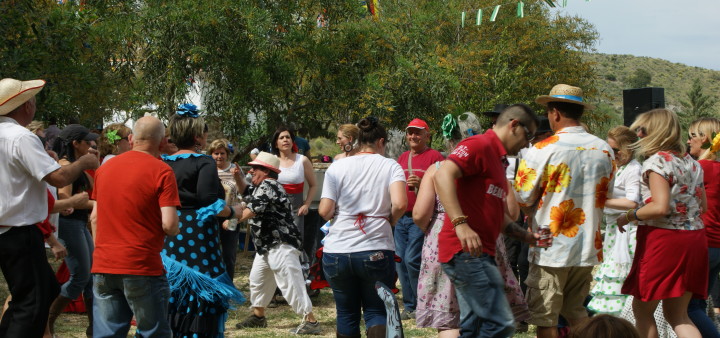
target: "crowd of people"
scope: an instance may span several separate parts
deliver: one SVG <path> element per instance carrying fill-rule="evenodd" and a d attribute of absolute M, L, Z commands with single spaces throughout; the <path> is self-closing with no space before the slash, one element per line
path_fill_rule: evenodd
<path fill-rule="evenodd" d="M 255 253 L 249 277 L 249 316 L 234 326 L 239 330 L 268 327 L 265 309 L 281 294 L 301 320 L 292 334 L 320 334 L 324 332 L 314 312 L 307 278 L 322 279 L 332 290 L 337 316 L 333 323 L 337 337 L 361 337 L 363 324 L 367 338 L 397 334 L 388 305 L 378 294 L 378 285 L 402 287 L 402 311 L 397 320 L 415 319 L 416 327 L 436 329 L 439 337 L 509 337 L 533 324 L 539 337 L 656 337 L 667 334 L 682 337 L 720 337 L 706 310 L 708 293 L 717 285 L 720 266 L 720 186 L 717 182 L 720 120 L 706 116 L 690 124 L 686 143 L 677 114 L 658 108 L 639 115 L 631 126 L 614 126 L 603 139 L 591 134 L 580 120 L 593 106 L 584 101 L 581 88 L 560 84 L 534 101 L 546 109 L 540 117 L 526 104 L 498 105 L 487 113 L 493 124 L 485 131 L 475 114 L 447 115 L 437 129 L 446 141 L 443 152 L 429 147 L 434 128 L 418 117 L 409 122 L 404 133 L 408 148 L 397 160 L 384 156 L 389 133 L 374 116 L 338 126 L 337 143 L 341 151 L 327 169 L 322 182 L 317 182 L 305 143 L 298 141 L 294 126 L 280 126 L 272 136 L 269 149 L 252 153 L 247 175 L 232 160 L 236 148 L 226 138 L 208 142 L 208 127 L 195 104 L 181 104 L 166 124 L 149 115 L 137 120 L 132 129 L 115 123 L 96 133 L 77 123 L 51 133 L 34 119 L 37 95 L 45 82 L 4 79 L 0 81 L 0 153 L 3 157 L 0 187 L 9 193 L 0 205 L 0 264 L 10 292 L 0 323 L 0 337 L 52 337 L 58 317 L 72 300 L 83 299 L 88 317 L 87 337 L 126 336 L 132 323 L 142 337 L 222 337 L 226 331 L 229 310 L 247 300 L 233 283 L 241 224 L 247 222 Z M 328 222 L 316 276 L 306 276 L 317 228 L 305 222 L 318 186 L 322 186 L 317 213 Z M 57 259 L 64 259 L 71 277 L 60 286 L 45 256 L 45 241 Z"/>

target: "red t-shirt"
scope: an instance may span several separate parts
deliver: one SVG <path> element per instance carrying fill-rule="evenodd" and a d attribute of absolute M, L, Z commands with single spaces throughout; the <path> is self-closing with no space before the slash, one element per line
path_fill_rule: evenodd
<path fill-rule="evenodd" d="M 429 166 L 436 162 L 445 160 L 441 153 L 436 150 L 427 147 L 424 151 L 412 157 L 412 171 L 413 175 L 419 176 L 421 179 Z M 410 151 L 406 151 L 398 157 L 398 162 L 401 166 L 404 172 L 406 180 L 410 174 L 408 167 L 408 156 L 410 156 Z M 406 185 L 406 191 L 408 202 L 406 212 L 412 212 L 417 196 L 414 190 L 412 192 L 409 186 Z"/>
<path fill-rule="evenodd" d="M 704 172 L 704 183 L 708 207 L 707 211 L 701 215 L 706 231 L 706 235 L 708 239 L 708 247 L 715 248 L 720 248 L 720 180 L 717 179 L 720 177 L 720 162 L 709 160 L 700 160 L 699 162 Z"/>
<path fill-rule="evenodd" d="M 97 203 L 97 227 L 92 273 L 122 274 L 152 276 L 162 275 L 164 271 L 160 255 L 165 237 L 162 225 L 161 207 L 180 205 L 176 180 L 172 169 L 160 159 L 139 151 L 128 151 L 107 162 L 98 169 L 95 175 L 95 186 L 92 197 Z"/>
<path fill-rule="evenodd" d="M 481 237 L 482 251 L 495 257 L 495 244 L 502 227 L 504 218 L 505 199 L 507 194 L 507 184 L 503 159 L 506 155 L 506 151 L 494 131 L 488 130 L 485 134 L 470 137 L 460 142 L 447 159 L 453 162 L 461 169 L 463 176 L 456 181 L 457 194 L 460 205 L 464 215 L 468 216 L 467 223 Z M 449 262 L 455 254 L 462 251 L 462 246 L 451 223 L 450 219 L 446 217 L 443 227 L 438 237 L 439 247 L 439 261 L 443 263 Z"/>

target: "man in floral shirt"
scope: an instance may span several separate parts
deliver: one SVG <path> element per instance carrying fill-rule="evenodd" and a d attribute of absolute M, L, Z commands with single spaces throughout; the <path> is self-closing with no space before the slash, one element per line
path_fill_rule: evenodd
<path fill-rule="evenodd" d="M 280 289 L 290 305 L 297 314 L 303 315 L 303 322 L 290 332 L 298 334 L 318 334 L 322 331 L 312 312 L 312 304 L 307 292 L 300 262 L 301 248 L 300 234 L 294 222 L 291 203 L 283 187 L 277 180 L 280 171 L 278 156 L 262 151 L 253 161 L 248 163 L 251 167 L 250 172 L 254 188 L 251 194 L 245 197 L 247 205 L 238 221 L 249 220 L 253 236 L 253 241 L 257 250 L 249 277 L 251 306 L 254 312 L 242 322 L 237 324 L 237 328 L 247 328 L 266 327 L 265 309 L 273 297 L 276 287 Z"/>
<path fill-rule="evenodd" d="M 583 101 L 581 88 L 560 84 L 553 87 L 549 95 L 539 96 L 535 102 L 545 106 L 550 125 L 555 134 L 533 146 L 520 162 L 515 180 L 515 189 L 534 232 L 541 226 L 548 226 L 553 236 L 553 246 L 546 249 L 530 248 L 529 255 L 530 269 L 526 280 L 528 304 L 533 317 L 527 322 L 538 326 L 538 337 L 555 337 L 558 315 L 563 315 L 574 327 L 588 317 L 583 302 L 589 292 L 593 266 L 602 261 L 602 240 L 599 228 L 606 199 L 611 193 L 614 170 L 613 153 L 610 146 L 604 141 L 586 131 L 579 122 L 584 110 L 594 108 Z"/>

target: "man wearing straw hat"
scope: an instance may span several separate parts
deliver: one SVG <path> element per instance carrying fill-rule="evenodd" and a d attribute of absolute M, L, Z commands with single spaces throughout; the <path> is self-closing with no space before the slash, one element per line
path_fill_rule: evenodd
<path fill-rule="evenodd" d="M 39 138 L 24 127 L 34 119 L 36 108 L 35 95 L 46 85 L 44 80 L 19 81 L 15 79 L 5 78 L 0 81 L 0 159 L 0 190 L 5 192 L 6 196 L 0 204 L 0 266 L 13 299 L 0 322 L 0 337 L 41 337 L 45 329 L 50 304 L 59 292 L 59 287 L 46 257 L 42 233 L 35 224 L 43 221 L 47 215 L 47 183 L 58 188 L 71 184 L 84 170 L 97 168 L 99 163 L 95 153 L 91 152 L 69 165 L 61 167 L 46 152 Z"/>
<path fill-rule="evenodd" d="M 599 227 L 606 198 L 611 193 L 613 176 L 613 153 L 610 146 L 603 140 L 586 132 L 579 121 L 584 111 L 594 107 L 583 100 L 583 94 L 581 88 L 560 84 L 552 88 L 550 95 L 542 95 L 535 100 L 539 104 L 545 106 L 550 126 L 555 134 L 533 145 L 520 162 L 515 179 L 515 189 L 534 232 L 542 228 L 553 236 L 553 245 L 546 249 L 535 247 L 529 249 L 528 259 L 530 264 L 528 276 L 525 282 L 527 286 L 527 298 L 532 317 L 528 322 L 537 326 L 538 337 L 557 337 L 558 316 L 562 315 L 574 328 L 588 317 L 583 302 L 589 291 L 593 268 L 602 258 L 602 243 Z"/>
<path fill-rule="evenodd" d="M 253 311 L 246 319 L 235 326 L 240 329 L 268 327 L 264 309 L 270 304 L 277 286 L 286 298 L 289 304 L 297 314 L 303 315 L 303 322 L 290 332 L 297 334 L 321 334 L 321 328 L 312 311 L 312 304 L 307 292 L 305 281 L 300 262 L 302 248 L 299 231 L 293 219 L 291 203 L 282 185 L 277 182 L 280 161 L 278 157 L 270 153 L 260 152 L 254 160 L 248 163 L 251 167 L 248 173 L 252 175 L 252 184 L 255 188 L 250 195 L 244 196 L 247 204 L 238 222 L 249 220 L 253 236 L 253 242 L 257 250 L 249 276 L 250 298 Z"/>

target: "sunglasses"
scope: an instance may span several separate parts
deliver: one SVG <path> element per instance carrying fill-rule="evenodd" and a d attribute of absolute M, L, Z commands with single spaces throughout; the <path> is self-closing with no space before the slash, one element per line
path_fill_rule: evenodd
<path fill-rule="evenodd" d="M 516 120 L 520 126 L 524 129 L 526 138 L 528 142 L 532 142 L 535 138 L 535 135 L 529 131 L 529 130 L 521 121 L 517 120 Z"/>

